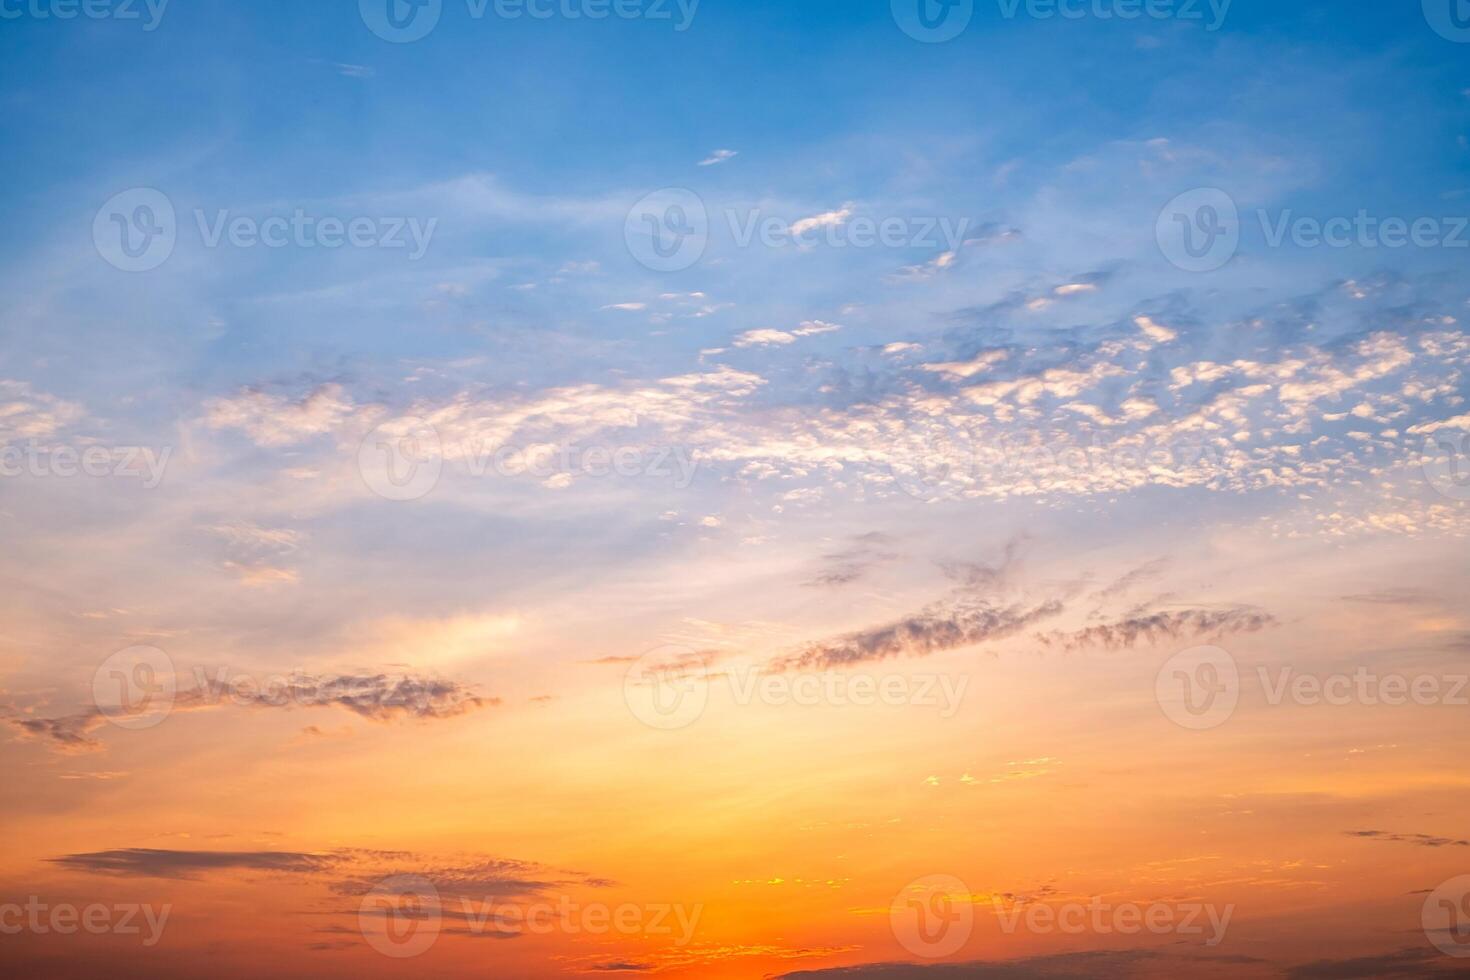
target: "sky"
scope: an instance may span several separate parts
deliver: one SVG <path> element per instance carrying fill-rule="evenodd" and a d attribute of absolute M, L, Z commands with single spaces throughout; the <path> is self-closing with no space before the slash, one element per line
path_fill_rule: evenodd
<path fill-rule="evenodd" d="M 1470 7 L 1462 0 L 1361 4 L 1251 0 L 341 0 L 0 0 L 0 767 L 0 962 L 6 975 L 48 977 L 666 976 L 672 978 L 1410 977 L 1459 975 L 1470 958 L 1470 621 L 1464 608 L 1470 528 Z"/>

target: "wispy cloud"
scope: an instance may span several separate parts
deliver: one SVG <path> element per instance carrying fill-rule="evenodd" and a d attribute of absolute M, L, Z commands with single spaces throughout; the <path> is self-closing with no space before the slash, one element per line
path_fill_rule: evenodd
<path fill-rule="evenodd" d="M 1201 636 L 1217 637 L 1232 633 L 1256 632 L 1276 624 L 1276 618 L 1262 611 L 1245 607 L 1223 609 L 1187 609 L 1134 616 L 1072 632 L 1052 632 L 1036 637 L 1043 643 L 1063 646 L 1066 650 L 1093 647 L 1109 649 L 1131 648 L 1139 644 Z"/>

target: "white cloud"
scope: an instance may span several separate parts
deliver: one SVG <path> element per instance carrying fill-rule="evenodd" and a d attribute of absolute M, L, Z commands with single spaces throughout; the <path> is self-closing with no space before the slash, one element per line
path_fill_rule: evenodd
<path fill-rule="evenodd" d="M 698 166 L 710 166 L 724 163 L 738 155 L 738 151 L 727 149 L 717 149 L 710 154 L 707 158 L 699 162 Z"/>
<path fill-rule="evenodd" d="M 799 236 L 809 231 L 826 227 L 835 227 L 844 224 L 854 213 L 850 203 L 837 210 L 825 212 L 798 220 L 791 225 L 790 231 L 793 236 Z"/>
<path fill-rule="evenodd" d="M 839 331 L 844 328 L 840 325 L 834 324 L 819 320 L 811 320 L 802 322 L 793 332 L 795 336 L 800 337 L 810 336 Z"/>
<path fill-rule="evenodd" d="M 733 342 L 736 347 L 787 345 L 792 343 L 797 339 L 794 334 L 779 330 L 767 328 L 749 330 L 737 336 Z"/>

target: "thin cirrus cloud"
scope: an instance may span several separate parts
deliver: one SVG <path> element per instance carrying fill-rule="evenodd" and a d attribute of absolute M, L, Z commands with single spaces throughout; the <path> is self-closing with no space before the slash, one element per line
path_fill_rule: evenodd
<path fill-rule="evenodd" d="M 1053 599 L 1029 606 L 1021 603 L 1001 604 L 991 599 L 970 595 L 962 595 L 934 603 L 919 612 L 889 623 L 813 643 L 798 652 L 772 662 L 772 669 L 824 669 L 903 657 L 923 657 L 934 653 L 1006 638 L 1062 612 L 1064 607 L 1061 601 Z"/>
<path fill-rule="evenodd" d="M 199 711 L 235 705 L 248 708 L 339 707 L 368 720 L 383 723 L 405 720 L 431 721 L 452 718 L 488 706 L 500 705 L 501 699 L 482 697 L 460 681 L 409 674 L 367 673 L 313 674 L 298 672 L 269 687 L 246 690 L 210 679 L 205 671 L 203 684 L 178 692 L 171 701 L 170 710 Z M 105 746 L 94 734 L 108 723 L 100 708 L 92 707 L 78 713 L 53 718 L 13 717 L 6 720 L 23 737 L 45 743 L 56 752 L 67 753 L 98 751 Z"/>
<path fill-rule="evenodd" d="M 126 848 L 93 852 L 70 854 L 48 860 L 53 864 L 68 870 L 116 876 L 191 879 L 206 873 L 243 870 L 300 873 L 314 873 L 330 869 L 342 860 L 337 855 L 279 851 L 198 851 L 143 848 Z"/>
<path fill-rule="evenodd" d="M 865 577 L 878 566 L 896 560 L 899 556 L 895 550 L 896 539 L 881 532 L 869 532 L 855 537 L 847 548 L 822 556 L 823 568 L 807 584 L 811 586 L 835 587 L 849 584 Z"/>
<path fill-rule="evenodd" d="M 1037 637 L 1042 643 L 1059 645 L 1069 650 L 1085 648 L 1126 649 L 1139 644 L 1201 636 L 1219 637 L 1226 634 L 1258 632 L 1277 623 L 1275 616 L 1246 606 L 1221 609 L 1198 608 L 1153 613 L 1096 625 L 1072 632 L 1051 632 Z"/>
<path fill-rule="evenodd" d="M 1431 848 L 1456 847 L 1470 847 L 1470 840 L 1460 839 L 1417 833 L 1393 833 L 1377 830 L 1358 830 L 1345 832 L 1352 837 L 1387 842 L 1405 843 L 1417 846 Z"/>
<path fill-rule="evenodd" d="M 1157 968 L 1157 961 L 1167 954 L 1146 950 L 1094 950 L 1007 961 L 975 961 L 956 963 L 915 963 L 883 962 L 844 967 L 826 968 L 779 974 L 774 980 L 930 980 L 972 980 L 979 977 L 988 980 L 1056 980 L 1103 976 L 1125 978 L 1137 976 L 1147 967 Z"/>
<path fill-rule="evenodd" d="M 207 876 L 243 872 L 264 872 L 337 876 L 330 886 L 336 894 L 358 896 L 374 891 L 386 875 L 411 874 L 432 884 L 441 897 L 457 896 L 514 898 L 538 895 L 554 889 L 578 887 L 599 889 L 614 886 L 614 881 L 582 872 L 558 869 L 533 861 L 496 857 L 478 857 L 465 861 L 444 864 L 414 852 L 353 848 L 340 848 L 323 852 L 261 850 L 243 851 L 215 851 L 149 848 L 124 848 L 72 854 L 47 859 L 49 863 L 70 871 L 110 876 L 194 880 Z"/>

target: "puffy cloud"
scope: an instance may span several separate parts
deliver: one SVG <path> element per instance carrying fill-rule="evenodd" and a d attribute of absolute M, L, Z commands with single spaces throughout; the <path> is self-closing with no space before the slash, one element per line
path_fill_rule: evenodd
<path fill-rule="evenodd" d="M 332 432 L 353 414 L 354 404 L 340 384 L 328 383 L 319 386 L 297 400 L 255 389 L 247 389 L 232 397 L 214 399 L 206 404 L 205 422 L 211 429 L 237 429 L 243 431 L 258 445 L 265 447 L 280 447 L 294 445 L 316 436 Z"/>

